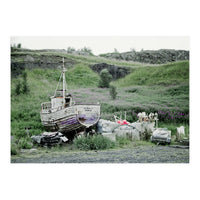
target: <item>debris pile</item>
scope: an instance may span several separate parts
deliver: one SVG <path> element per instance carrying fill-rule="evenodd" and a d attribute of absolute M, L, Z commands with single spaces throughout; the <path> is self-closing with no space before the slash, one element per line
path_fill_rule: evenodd
<path fill-rule="evenodd" d="M 171 131 L 170 131 L 166 128 L 159 128 L 155 130 L 152 135 L 150 139 L 151 139 L 151 141 L 156 143 L 158 144 L 162 143 L 163 144 L 170 144 L 171 142 Z"/>
<path fill-rule="evenodd" d="M 53 146 L 59 144 L 61 144 L 63 142 L 67 142 L 68 140 L 62 133 L 58 132 L 45 132 L 40 135 L 35 135 L 31 137 L 33 141 L 33 143 L 36 143 L 42 146 Z"/>
<path fill-rule="evenodd" d="M 116 122 L 113 122 L 108 120 L 100 119 L 97 125 L 97 132 L 102 134 L 104 136 L 114 141 L 116 140 L 116 136 L 122 137 L 126 137 L 132 140 L 132 141 L 136 140 L 140 140 L 144 138 L 146 138 L 147 135 L 149 135 L 149 139 L 154 129 L 155 123 L 153 122 L 138 122 L 130 123 L 125 120 L 116 120 Z"/>
<path fill-rule="evenodd" d="M 97 125 L 98 129 L 98 132 L 102 134 L 104 136 L 114 141 L 116 140 L 116 136 L 121 137 L 125 137 L 131 139 L 132 141 L 139 140 L 149 140 L 149 139 L 153 142 L 165 144 L 170 144 L 171 142 L 171 131 L 166 128 L 157 128 L 158 126 L 158 114 L 156 113 L 150 113 L 149 115 L 144 112 L 140 113 L 138 113 L 138 121 L 133 123 L 126 121 L 126 111 L 125 114 L 125 120 L 123 120 L 114 115 L 115 121 L 115 122 L 110 121 L 106 120 L 100 119 Z M 183 132 L 181 128 L 181 133 Z"/>

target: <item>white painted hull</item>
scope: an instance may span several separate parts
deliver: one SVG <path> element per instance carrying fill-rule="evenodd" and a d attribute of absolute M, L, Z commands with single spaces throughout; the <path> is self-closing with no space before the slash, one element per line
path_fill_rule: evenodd
<path fill-rule="evenodd" d="M 41 114 L 41 119 L 42 123 L 47 131 L 51 131 L 70 132 L 79 129 L 92 126 L 96 124 L 98 122 L 100 115 L 100 106 L 99 104 L 96 104 L 92 105 L 74 105 L 66 108 L 48 111 L 47 110 L 43 110 L 40 114 Z"/>

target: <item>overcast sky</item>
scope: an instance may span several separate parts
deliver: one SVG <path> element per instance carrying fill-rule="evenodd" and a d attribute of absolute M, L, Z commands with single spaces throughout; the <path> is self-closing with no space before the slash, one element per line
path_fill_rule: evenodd
<path fill-rule="evenodd" d="M 97 55 L 102 53 L 113 52 L 115 48 L 120 52 L 124 52 L 134 48 L 136 51 L 140 51 L 141 49 L 146 50 L 170 49 L 183 50 L 189 50 L 189 37 L 185 36 L 112 36 L 54 36 L 46 36 L 48 37 L 42 36 L 43 37 L 37 36 L 20 36 L 14 37 L 14 35 L 11 39 L 11 44 L 16 44 L 21 43 L 23 48 L 38 49 L 66 49 L 69 47 L 74 47 L 75 49 L 79 49 L 85 47 L 89 47 L 93 53 Z"/>

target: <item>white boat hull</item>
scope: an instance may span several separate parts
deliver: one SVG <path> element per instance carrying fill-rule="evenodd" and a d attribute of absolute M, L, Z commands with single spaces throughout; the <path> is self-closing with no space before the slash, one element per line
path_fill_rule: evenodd
<path fill-rule="evenodd" d="M 99 104 L 96 104 L 92 105 L 74 105 L 66 108 L 54 110 L 43 110 L 41 113 L 41 119 L 42 123 L 47 131 L 59 131 L 63 133 L 68 132 L 70 132 L 81 128 L 90 127 L 94 125 L 98 122 L 100 115 L 100 106 Z"/>

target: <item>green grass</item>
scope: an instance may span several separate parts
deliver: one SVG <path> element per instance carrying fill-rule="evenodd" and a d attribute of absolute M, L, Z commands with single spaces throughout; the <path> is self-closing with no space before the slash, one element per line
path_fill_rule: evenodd
<path fill-rule="evenodd" d="M 89 136 L 85 137 L 83 136 L 79 138 L 74 139 L 74 144 L 76 147 L 77 148 L 81 150 L 100 150 L 112 148 L 115 146 L 115 143 L 108 139 L 109 138 L 104 137 L 101 135 L 92 135 L 94 136 Z"/>
<path fill-rule="evenodd" d="M 182 62 L 177 62 L 169 64 L 158 66 L 151 67 L 137 68 L 132 70 L 132 73 L 123 78 L 118 80 L 113 83 L 114 84 L 119 87 L 127 87 L 137 85 L 165 85 L 163 86 L 171 85 L 175 85 L 183 83 L 189 83 L 189 62 L 187 61 L 180 61 Z"/>
<path fill-rule="evenodd" d="M 78 87 L 97 87 L 98 82 L 99 78 L 98 74 L 91 70 L 88 66 L 84 65 L 77 64 L 72 68 L 68 69 L 68 70 L 66 73 L 66 80 L 67 86 L 68 84 L 70 88 Z M 49 84 L 54 84 L 55 84 L 54 88 L 58 84 L 54 82 L 58 82 L 59 78 L 60 78 L 61 70 L 55 69 L 46 69 L 36 68 L 38 69 L 34 69 L 28 72 L 29 77 L 36 79 L 43 82 L 49 82 Z"/>

